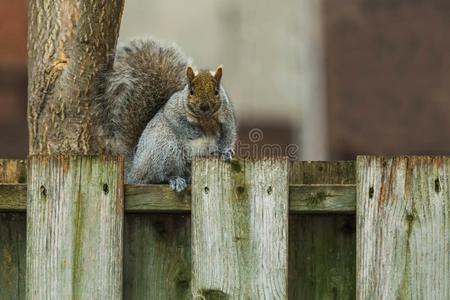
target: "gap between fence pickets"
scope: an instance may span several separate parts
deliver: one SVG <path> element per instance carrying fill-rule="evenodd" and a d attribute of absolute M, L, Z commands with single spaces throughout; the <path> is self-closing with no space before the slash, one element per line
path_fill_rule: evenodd
<path fill-rule="evenodd" d="M 338 214 L 343 213 L 354 214 L 356 205 L 356 188 L 354 184 L 291 184 L 289 187 L 289 207 L 290 213 L 325 213 Z M 127 185 L 125 187 L 125 211 L 128 213 L 156 213 L 160 212 L 181 213 L 190 213 L 191 207 L 191 199 L 190 190 L 184 193 L 177 193 L 171 190 L 168 185 L 160 184 L 136 185 Z M 22 212 L 26 211 L 27 196 L 27 188 L 26 184 L 18 184 L 0 183 L 0 211 L 7 212 Z"/>

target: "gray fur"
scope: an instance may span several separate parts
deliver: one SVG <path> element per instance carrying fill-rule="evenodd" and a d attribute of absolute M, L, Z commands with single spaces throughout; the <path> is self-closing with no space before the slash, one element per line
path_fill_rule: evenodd
<path fill-rule="evenodd" d="M 174 94 L 165 105 L 148 124 L 141 136 L 134 155 L 129 161 L 129 171 L 126 178 L 129 183 L 152 183 L 169 182 L 174 190 L 180 191 L 187 187 L 184 182 L 189 183 L 191 174 L 191 163 L 194 156 L 202 156 L 217 153 L 221 155 L 226 159 L 230 159 L 233 152 L 236 135 L 236 129 L 233 108 L 223 88 L 220 89 L 221 107 L 218 113 L 218 117 L 221 127 L 221 131 L 211 138 L 212 144 L 197 147 L 193 147 L 198 141 L 209 140 L 188 116 L 185 105 L 188 94 L 188 86 Z"/>
<path fill-rule="evenodd" d="M 106 148 L 104 152 L 129 156 L 136 145 L 141 134 L 148 122 L 167 101 L 172 94 L 184 88 L 186 84 L 185 70 L 190 61 L 179 49 L 176 45 L 152 39 L 140 39 L 121 46 L 117 49 L 112 70 L 99 79 L 99 91 L 98 104 L 96 108 L 96 119 L 100 129 L 98 133 L 99 138 L 106 142 Z"/>

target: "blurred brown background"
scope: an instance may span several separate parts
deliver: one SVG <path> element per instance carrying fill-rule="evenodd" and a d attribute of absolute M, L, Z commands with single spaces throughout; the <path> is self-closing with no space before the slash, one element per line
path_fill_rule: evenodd
<path fill-rule="evenodd" d="M 441 0 L 415 1 L 399 0 L 351 0 L 339 1 L 327 0 L 324 9 L 324 18 L 326 25 L 326 68 L 330 148 L 331 158 L 353 158 L 355 154 L 450 154 L 450 1 Z"/>
<path fill-rule="evenodd" d="M 26 2 L 22 0 L 18 1 L 14 1 L 0 0 L 0 157 L 5 158 L 21 158 L 26 157 L 27 151 L 26 99 L 27 95 L 27 73 L 26 65 L 27 61 L 26 46 Z"/>
<path fill-rule="evenodd" d="M 225 66 L 225 83 L 235 104 L 240 125 L 240 134 L 242 142 L 249 141 L 248 131 L 258 127 L 265 134 L 261 143 L 286 145 L 292 143 L 300 145 L 302 159 L 352 159 L 358 154 L 450 154 L 450 2 L 446 0 L 294 0 L 277 1 L 239 0 L 216 1 L 200 0 L 186 5 L 184 0 L 158 1 L 127 0 L 120 37 L 121 42 L 140 35 L 149 34 L 175 41 L 189 53 L 199 65 L 212 67 L 223 62 Z M 26 0 L 0 1 L 0 158 L 24 158 L 27 153 L 26 103 Z"/>

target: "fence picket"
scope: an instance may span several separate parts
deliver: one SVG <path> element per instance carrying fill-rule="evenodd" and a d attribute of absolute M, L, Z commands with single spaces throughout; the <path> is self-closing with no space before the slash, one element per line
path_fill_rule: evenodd
<path fill-rule="evenodd" d="M 27 258 L 26 291 L 28 299 L 122 299 L 122 232 L 124 211 L 123 206 L 123 160 L 119 158 L 95 157 L 34 157 L 29 158 L 28 181 L 27 237 Z"/>
<path fill-rule="evenodd" d="M 288 161 L 284 159 L 269 159 L 254 161 L 235 161 L 227 163 L 217 159 L 195 160 L 193 167 L 192 200 L 192 245 L 193 267 L 192 291 L 194 299 L 287 299 L 288 203 Z"/>
<path fill-rule="evenodd" d="M 404 157 L 390 158 L 363 156 L 357 159 L 357 299 L 450 299 L 450 157 Z"/>

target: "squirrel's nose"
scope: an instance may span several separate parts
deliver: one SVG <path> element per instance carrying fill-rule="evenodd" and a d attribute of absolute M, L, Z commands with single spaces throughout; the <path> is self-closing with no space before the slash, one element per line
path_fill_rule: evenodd
<path fill-rule="evenodd" d="M 200 108 L 203 112 L 207 112 L 209 109 L 209 105 L 206 103 L 202 103 L 200 104 Z"/>

